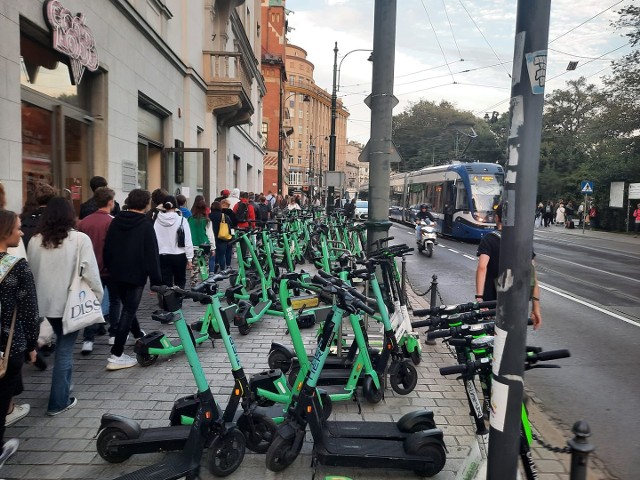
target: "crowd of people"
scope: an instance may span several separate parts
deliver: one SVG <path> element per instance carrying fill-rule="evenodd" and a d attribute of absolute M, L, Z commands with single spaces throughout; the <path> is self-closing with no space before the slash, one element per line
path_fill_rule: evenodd
<path fill-rule="evenodd" d="M 599 228 L 599 220 L 598 211 L 594 203 L 590 203 L 586 212 L 584 201 L 576 208 L 572 200 L 565 202 L 561 199 L 556 202 L 550 200 L 545 203 L 541 201 L 537 206 L 535 214 L 535 227 L 548 227 L 551 225 L 563 226 L 570 229 L 575 228 L 575 224 L 574 220 L 578 219 L 578 224 L 582 225 L 583 222 L 591 228 Z"/>
<path fill-rule="evenodd" d="M 109 371 L 132 367 L 138 362 L 124 351 L 130 334 L 137 339 L 145 335 L 136 317 L 145 284 L 185 287 L 196 247 L 208 245 L 210 274 L 231 267 L 232 250 L 229 246 L 233 230 L 260 227 L 289 210 L 299 209 L 311 200 L 305 197 L 262 194 L 225 189 L 209 204 L 202 195 L 196 196 L 189 209 L 185 195 L 172 195 L 160 188 L 151 192 L 141 189 L 132 190 L 121 207 L 104 177 L 95 176 L 89 182 L 94 196 L 81 205 L 77 216 L 72 203 L 47 184 L 38 185 L 29 195 L 20 215 L 5 209 L 5 190 L 0 182 L 0 316 L 2 336 L 0 344 L 3 355 L 8 344 L 6 371 L 0 377 L 0 468 L 19 447 L 18 439 L 4 440 L 5 428 L 25 417 L 30 411 L 29 404 L 18 404 L 15 399 L 23 390 L 21 370 L 25 363 L 35 363 L 45 370 L 47 365 L 38 354 L 39 349 L 47 347 L 55 353 L 48 404 L 46 414 L 53 417 L 75 407 L 78 400 L 72 396 L 74 347 L 80 331 L 65 331 L 63 320 L 68 291 L 74 277 L 80 274 L 101 305 L 104 322 L 93 324 L 82 329 L 82 355 L 92 355 L 95 335 L 107 335 L 111 347 L 105 368 Z"/>

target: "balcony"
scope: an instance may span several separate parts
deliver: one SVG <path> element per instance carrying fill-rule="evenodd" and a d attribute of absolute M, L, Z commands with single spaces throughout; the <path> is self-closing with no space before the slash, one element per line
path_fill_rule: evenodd
<path fill-rule="evenodd" d="M 226 52 L 204 51 L 203 56 L 203 63 L 204 79 L 207 85 L 207 108 L 216 115 L 219 125 L 227 127 L 249 123 L 251 116 L 254 112 L 254 108 L 251 102 L 251 79 L 240 52 Z"/>

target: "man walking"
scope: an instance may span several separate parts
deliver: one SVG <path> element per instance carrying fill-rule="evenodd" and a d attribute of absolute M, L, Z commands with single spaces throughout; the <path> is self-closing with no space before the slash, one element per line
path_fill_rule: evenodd
<path fill-rule="evenodd" d="M 108 185 L 107 180 L 103 177 L 99 176 L 95 176 L 90 179 L 89 184 L 94 196 L 81 205 L 80 208 L 79 219 L 81 220 L 100 208 L 96 205 L 95 198 L 95 192 L 98 188 L 107 187 Z M 114 216 L 118 214 L 121 210 L 119 204 L 114 199 L 112 211 L 107 212 Z"/>

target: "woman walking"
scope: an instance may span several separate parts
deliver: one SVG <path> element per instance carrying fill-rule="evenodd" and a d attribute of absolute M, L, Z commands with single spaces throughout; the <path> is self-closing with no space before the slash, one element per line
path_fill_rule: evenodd
<path fill-rule="evenodd" d="M 164 210 L 158 213 L 154 226 L 157 239 L 160 258 L 160 265 L 162 280 L 164 285 L 184 288 L 186 284 L 186 270 L 192 270 L 191 263 L 194 255 L 192 239 L 189 224 L 182 216 L 177 213 L 177 202 L 174 196 L 167 196 L 164 200 Z"/>
<path fill-rule="evenodd" d="M 76 264 L 82 269 L 82 277 L 101 302 L 103 295 L 103 288 L 91 240 L 87 235 L 74 229 L 76 222 L 75 213 L 70 203 L 62 197 L 55 197 L 49 201 L 40 221 L 36 233 L 28 245 L 28 259 L 33 272 L 38 298 L 38 308 L 41 316 L 47 317 L 56 335 L 55 363 L 53 371 L 47 415 L 54 416 L 74 407 L 77 402 L 76 398 L 70 396 L 73 368 L 73 349 L 79 331 L 63 334 L 62 321 L 69 287 L 76 274 Z"/>
<path fill-rule="evenodd" d="M 38 308 L 35 284 L 31 270 L 26 260 L 8 254 L 7 249 L 19 246 L 22 235 L 21 223 L 16 213 L 8 210 L 0 210 L 0 303 L 2 307 L 0 314 L 1 333 L 0 338 L 0 351 L 5 352 L 11 328 L 12 321 L 15 317 L 12 341 L 6 373 L 0 380 L 0 468 L 17 451 L 19 444 L 18 439 L 11 439 L 4 442 L 5 424 L 13 395 L 19 394 L 22 387 L 21 369 L 26 360 L 33 363 L 36 358 L 36 347 L 39 327 L 38 318 Z"/>
<path fill-rule="evenodd" d="M 192 244 L 195 246 L 206 245 L 210 245 L 209 267 L 209 274 L 214 272 L 216 260 L 216 244 L 211 221 L 207 214 L 208 208 L 203 196 L 201 198 L 195 201 L 191 211 L 191 215 L 188 219 L 189 226 L 191 233 Z"/>
<path fill-rule="evenodd" d="M 227 253 L 231 248 L 229 244 L 230 239 L 220 238 L 220 227 L 221 223 L 225 223 L 227 225 L 226 229 L 230 232 L 232 228 L 232 221 L 230 217 L 222 211 L 222 203 L 215 201 L 211 205 L 211 212 L 209 217 L 211 221 L 213 235 L 215 239 L 216 256 L 215 263 L 215 272 L 224 270 L 230 265 L 226 262 L 228 257 Z M 224 199 L 222 202 L 228 204 Z"/>

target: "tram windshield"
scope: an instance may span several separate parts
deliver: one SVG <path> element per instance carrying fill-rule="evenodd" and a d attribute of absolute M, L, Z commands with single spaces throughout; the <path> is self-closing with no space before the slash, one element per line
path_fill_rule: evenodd
<path fill-rule="evenodd" d="M 477 214 L 484 216 L 492 212 L 494 206 L 499 202 L 502 195 L 503 185 L 503 175 L 483 174 L 474 174 L 469 177 L 471 187 L 471 191 L 474 209 Z"/>

